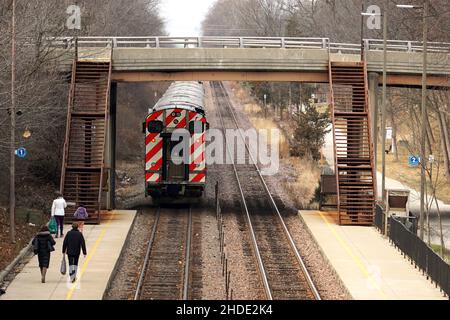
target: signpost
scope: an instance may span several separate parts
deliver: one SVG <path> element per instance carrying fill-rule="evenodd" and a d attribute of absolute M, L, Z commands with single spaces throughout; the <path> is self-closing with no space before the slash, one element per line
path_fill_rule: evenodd
<path fill-rule="evenodd" d="M 392 127 L 387 127 L 386 130 L 386 139 L 388 140 L 392 140 L 392 134 L 393 132 Z"/>
<path fill-rule="evenodd" d="M 408 159 L 408 163 L 410 167 L 418 167 L 420 163 L 420 157 L 418 156 L 410 155 Z"/>
<path fill-rule="evenodd" d="M 24 148 L 22 147 L 15 150 L 15 155 L 19 157 L 20 158 L 25 158 L 27 155 L 27 150 Z"/>

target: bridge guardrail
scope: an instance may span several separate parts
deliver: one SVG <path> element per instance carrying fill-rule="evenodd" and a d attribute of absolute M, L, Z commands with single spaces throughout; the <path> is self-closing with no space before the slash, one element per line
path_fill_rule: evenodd
<path fill-rule="evenodd" d="M 112 45 L 115 48 L 175 48 L 179 47 L 186 48 L 269 48 L 292 49 L 321 49 L 328 50 L 333 53 L 354 53 L 356 54 L 361 52 L 361 44 L 344 43 L 330 42 L 329 38 L 278 37 L 170 37 L 95 37 L 77 37 L 78 48 L 108 47 Z M 387 40 L 387 50 L 390 52 L 423 52 L 422 42 L 415 41 Z M 53 47 L 64 48 L 69 49 L 74 47 L 76 41 L 74 37 L 55 37 L 46 39 Z M 364 51 L 383 51 L 383 40 L 377 39 L 364 39 Z M 450 43 L 429 42 L 428 51 L 431 53 L 450 53 Z"/>

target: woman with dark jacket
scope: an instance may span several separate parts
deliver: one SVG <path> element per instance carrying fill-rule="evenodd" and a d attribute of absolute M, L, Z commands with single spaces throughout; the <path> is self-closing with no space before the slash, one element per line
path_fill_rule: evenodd
<path fill-rule="evenodd" d="M 49 230 L 47 226 L 44 226 L 36 236 L 33 240 L 32 244 L 33 246 L 34 253 L 38 255 L 39 266 L 41 271 L 41 282 L 45 284 L 45 279 L 46 273 L 50 263 L 50 254 L 54 249 L 55 241 L 51 235 Z"/>

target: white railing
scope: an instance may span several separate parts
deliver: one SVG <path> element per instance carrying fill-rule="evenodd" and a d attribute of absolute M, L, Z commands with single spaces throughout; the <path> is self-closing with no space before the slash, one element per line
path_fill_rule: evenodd
<path fill-rule="evenodd" d="M 327 38 L 274 37 L 167 37 L 79 37 L 76 39 L 72 37 L 60 37 L 47 39 L 53 47 L 64 48 L 69 49 L 74 47 L 83 48 L 109 47 L 118 48 L 269 48 L 292 49 L 323 49 L 331 52 L 352 53 L 361 53 L 361 44 L 341 43 L 333 43 Z M 423 52 L 423 47 L 421 42 L 413 41 L 387 40 L 387 50 L 391 52 Z M 364 51 L 379 51 L 383 50 L 383 40 L 375 39 L 364 39 Z M 428 46 L 428 52 L 445 53 L 450 53 L 450 43 L 430 42 Z"/>

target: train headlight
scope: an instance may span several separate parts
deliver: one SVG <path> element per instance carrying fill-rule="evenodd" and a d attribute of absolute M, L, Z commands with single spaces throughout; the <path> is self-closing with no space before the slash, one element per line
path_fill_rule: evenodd
<path fill-rule="evenodd" d="M 174 124 L 178 124 L 179 122 L 176 118 L 174 121 Z"/>

